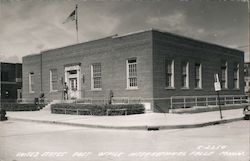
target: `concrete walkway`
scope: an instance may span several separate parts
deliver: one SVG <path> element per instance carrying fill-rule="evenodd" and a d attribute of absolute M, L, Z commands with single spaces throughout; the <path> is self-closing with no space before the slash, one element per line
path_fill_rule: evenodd
<path fill-rule="evenodd" d="M 219 111 L 199 113 L 193 114 L 173 114 L 165 113 L 167 114 L 159 113 L 148 113 L 135 115 L 119 116 L 100 116 L 78 115 L 52 114 L 47 110 L 36 111 L 26 112 L 7 112 L 7 116 L 8 116 L 10 120 L 17 120 L 38 122 L 47 123 L 51 123 L 68 125 L 88 127 L 97 128 L 125 129 L 144 130 L 148 130 L 148 128 L 168 129 L 189 128 L 199 127 L 223 123 L 240 120 L 243 118 L 243 109 L 235 109 L 233 110 L 226 110 L 222 111 L 223 119 L 220 119 Z"/>

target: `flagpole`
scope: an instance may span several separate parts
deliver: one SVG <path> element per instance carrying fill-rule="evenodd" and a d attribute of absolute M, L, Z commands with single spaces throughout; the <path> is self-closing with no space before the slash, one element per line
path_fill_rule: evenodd
<path fill-rule="evenodd" d="M 76 10 L 75 8 L 76 16 L 76 33 L 77 39 L 77 43 L 79 43 L 78 36 L 78 7 L 76 3 Z"/>

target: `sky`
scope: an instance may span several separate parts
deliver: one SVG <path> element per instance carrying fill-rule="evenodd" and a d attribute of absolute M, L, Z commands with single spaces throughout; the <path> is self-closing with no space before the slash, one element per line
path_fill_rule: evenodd
<path fill-rule="evenodd" d="M 249 43 L 248 32 L 249 28 L 248 23 L 248 5 L 247 0 L 80 0 L 76 1 L 70 0 L 0 0 L 0 61 L 11 62 L 22 62 L 22 57 L 27 55 L 39 53 L 43 51 L 77 43 L 76 38 L 75 22 L 73 21 L 63 24 L 65 20 L 75 8 L 78 3 L 78 14 L 79 42 L 84 42 L 116 34 L 120 35 L 132 32 L 154 28 L 208 42 L 245 51 L 245 61 L 250 61 L 249 50 L 248 51 Z"/>

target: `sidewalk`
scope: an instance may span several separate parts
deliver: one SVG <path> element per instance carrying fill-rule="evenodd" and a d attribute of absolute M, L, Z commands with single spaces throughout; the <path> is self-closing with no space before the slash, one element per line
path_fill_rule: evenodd
<path fill-rule="evenodd" d="M 243 114 L 242 109 L 236 109 L 232 110 L 226 110 L 222 111 L 223 118 L 221 121 L 219 111 L 208 112 L 192 114 L 173 114 L 165 113 L 167 114 L 159 113 L 148 113 L 135 115 L 119 116 L 99 116 L 77 115 L 52 114 L 47 110 L 36 111 L 26 112 L 7 112 L 8 120 L 16 120 L 38 122 L 47 123 L 51 123 L 69 125 L 86 127 L 99 128 L 123 129 L 146 130 L 149 128 L 167 129 L 190 128 L 199 127 L 228 122 L 240 120 L 243 118 Z"/>

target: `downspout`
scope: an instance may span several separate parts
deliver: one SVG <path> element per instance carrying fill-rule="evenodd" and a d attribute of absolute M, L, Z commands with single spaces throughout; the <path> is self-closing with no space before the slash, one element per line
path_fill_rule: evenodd
<path fill-rule="evenodd" d="M 154 55 L 155 57 L 154 53 L 155 55 L 154 51 L 155 53 L 154 37 L 154 31 L 152 28 L 151 32 L 153 32 L 151 34 L 152 38 L 151 36 L 152 44 L 152 48 L 151 46 L 152 52 L 152 65 L 151 63 L 152 67 L 152 70 L 151 68 L 152 72 L 152 76 L 151 74 L 152 82 L 152 101 L 151 110 L 154 111 L 155 109 L 155 105 L 154 96 L 155 98 L 154 91 Z"/>
<path fill-rule="evenodd" d="M 44 92 L 43 91 L 42 78 L 42 66 L 43 68 L 42 63 L 42 53 L 40 53 L 40 77 L 41 81 L 40 79 L 41 87 L 41 92 L 40 93 Z"/>

